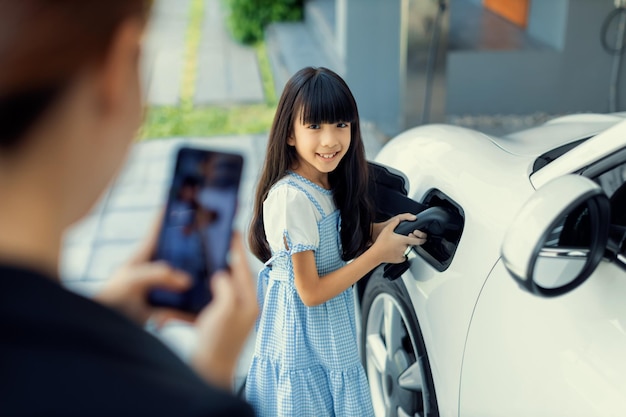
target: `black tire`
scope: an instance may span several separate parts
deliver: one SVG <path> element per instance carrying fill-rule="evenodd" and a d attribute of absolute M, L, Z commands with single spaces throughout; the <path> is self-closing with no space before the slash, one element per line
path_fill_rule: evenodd
<path fill-rule="evenodd" d="M 362 315 L 361 350 L 363 354 L 363 363 L 370 385 L 376 416 L 395 417 L 399 415 L 399 408 L 408 416 L 431 417 L 439 416 L 434 384 L 427 353 L 423 338 L 415 312 L 412 306 L 405 286 L 401 279 L 391 281 L 382 277 L 382 267 L 373 273 L 367 284 L 361 303 Z M 381 360 L 385 360 L 385 364 L 381 366 Z"/>

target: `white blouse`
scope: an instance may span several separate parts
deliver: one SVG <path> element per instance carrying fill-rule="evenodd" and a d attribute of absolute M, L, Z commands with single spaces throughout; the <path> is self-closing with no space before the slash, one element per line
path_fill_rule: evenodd
<path fill-rule="evenodd" d="M 263 204 L 263 220 L 265 228 L 266 237 L 273 253 L 285 249 L 284 236 L 288 236 L 293 246 L 298 245 L 311 246 L 317 248 L 319 244 L 318 222 L 322 219 L 322 215 L 307 195 L 300 189 L 288 183 L 290 179 L 303 188 L 317 201 L 324 212 L 324 217 L 336 210 L 331 190 L 326 190 L 313 183 L 296 176 L 288 175 L 273 186 Z"/>

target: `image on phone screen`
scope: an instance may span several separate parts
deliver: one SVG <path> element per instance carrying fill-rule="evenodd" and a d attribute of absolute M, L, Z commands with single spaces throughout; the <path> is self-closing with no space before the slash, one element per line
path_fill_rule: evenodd
<path fill-rule="evenodd" d="M 173 178 L 170 188 L 162 225 L 154 258 L 165 261 L 174 268 L 185 271 L 192 279 L 193 283 L 190 289 L 182 293 L 159 289 L 152 290 L 148 297 L 151 304 L 171 307 L 186 311 L 197 313 L 211 300 L 209 279 L 216 271 L 227 268 L 227 258 L 230 246 L 233 223 L 237 207 L 238 192 L 243 164 L 243 159 L 240 155 L 215 151 L 185 147 L 178 151 Z"/>

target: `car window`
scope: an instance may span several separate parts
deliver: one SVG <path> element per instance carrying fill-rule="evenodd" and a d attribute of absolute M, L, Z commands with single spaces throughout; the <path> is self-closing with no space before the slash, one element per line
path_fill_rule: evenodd
<path fill-rule="evenodd" d="M 602 188 L 609 198 L 611 207 L 611 224 L 615 226 L 621 226 L 626 227 L 626 162 L 619 163 L 601 174 L 596 176 L 594 179 Z"/>
<path fill-rule="evenodd" d="M 617 163 L 606 164 L 609 168 L 601 171 L 601 174 L 596 174 L 593 178 L 602 188 L 609 198 L 610 204 L 610 217 L 609 242 L 610 252 L 616 253 L 620 256 L 626 255 L 626 157 L 626 149 L 615 155 L 613 159 L 617 161 Z"/>
<path fill-rule="evenodd" d="M 600 175 L 595 179 L 601 186 L 607 195 L 611 198 L 617 191 L 626 181 L 626 162 L 615 166 L 615 167 Z"/>

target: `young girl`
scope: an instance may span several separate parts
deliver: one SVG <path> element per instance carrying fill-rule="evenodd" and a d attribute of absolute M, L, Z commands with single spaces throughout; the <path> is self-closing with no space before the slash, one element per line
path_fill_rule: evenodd
<path fill-rule="evenodd" d="M 252 252 L 267 265 L 259 275 L 259 292 L 265 291 L 255 350 L 246 385 L 246 396 L 259 416 L 372 416 L 373 412 L 367 380 L 358 355 L 352 285 L 382 262 L 398 263 L 405 260 L 404 253 L 408 245 L 419 245 L 425 242 L 425 233 L 417 231 L 406 237 L 392 232 L 401 220 L 414 220 L 411 214 L 400 215 L 382 224 L 372 224 L 372 212 L 368 198 L 368 170 L 361 137 L 356 103 L 347 85 L 336 73 L 324 68 L 303 68 L 289 80 L 281 97 L 270 135 L 266 160 L 257 192 L 249 238 Z"/>

